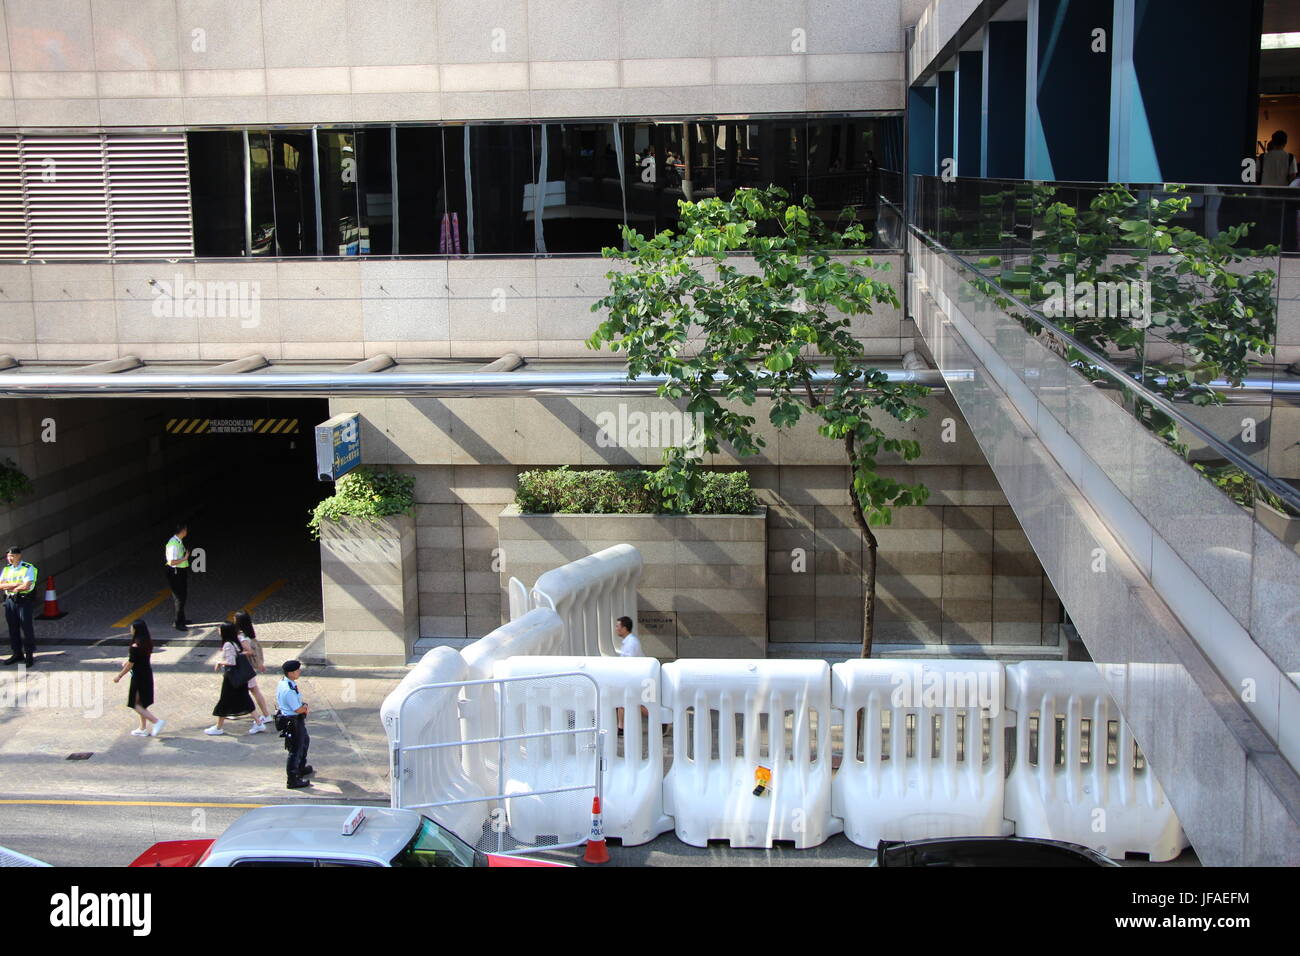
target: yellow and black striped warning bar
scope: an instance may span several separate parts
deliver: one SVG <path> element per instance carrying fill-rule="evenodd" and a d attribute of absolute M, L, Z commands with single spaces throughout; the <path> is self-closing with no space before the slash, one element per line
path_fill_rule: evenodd
<path fill-rule="evenodd" d="M 167 421 L 165 431 L 171 434 L 196 435 L 201 434 L 253 434 L 276 435 L 295 435 L 299 433 L 300 420 L 283 418 L 245 419 L 218 419 L 174 418 Z"/>

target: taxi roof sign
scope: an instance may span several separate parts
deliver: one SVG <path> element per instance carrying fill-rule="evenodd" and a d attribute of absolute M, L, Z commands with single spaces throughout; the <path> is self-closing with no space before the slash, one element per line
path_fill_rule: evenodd
<path fill-rule="evenodd" d="M 358 807 L 344 820 L 341 832 L 342 836 L 349 836 L 354 834 L 364 822 L 366 818 L 365 807 Z"/>

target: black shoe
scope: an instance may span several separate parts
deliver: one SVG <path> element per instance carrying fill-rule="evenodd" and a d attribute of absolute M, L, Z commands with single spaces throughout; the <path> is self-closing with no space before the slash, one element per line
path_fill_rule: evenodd
<path fill-rule="evenodd" d="M 301 777 L 305 777 L 314 773 L 314 769 L 311 765 L 307 765 L 297 774 Z"/>
<path fill-rule="evenodd" d="M 289 789 L 296 789 L 305 788 L 311 786 L 310 781 L 307 780 L 301 777 L 288 777 L 286 788 Z"/>
<path fill-rule="evenodd" d="M 34 667 L 35 663 L 34 658 L 28 657 L 25 661 L 25 665 L 28 669 Z"/>
<path fill-rule="evenodd" d="M 193 625 L 193 621 L 189 619 L 185 619 L 183 623 L 184 623 L 184 625 L 188 627 Z"/>
<path fill-rule="evenodd" d="M 3 665 L 12 665 L 20 662 L 23 658 L 18 655 L 13 655 L 3 661 Z"/>
<path fill-rule="evenodd" d="M 173 627 L 177 630 L 183 632 L 188 630 L 188 626 L 179 624 L 174 624 Z"/>

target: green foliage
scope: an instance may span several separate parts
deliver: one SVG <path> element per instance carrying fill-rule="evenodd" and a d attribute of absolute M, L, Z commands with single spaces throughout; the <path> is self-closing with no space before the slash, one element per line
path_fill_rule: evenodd
<path fill-rule="evenodd" d="M 704 440 L 692 448 L 670 447 L 649 485 L 674 510 L 691 511 L 701 493 L 702 455 L 720 453 L 724 442 L 740 457 L 757 454 L 766 444 L 754 427 L 757 419 L 734 406 L 753 406 L 762 392 L 771 394 L 766 417 L 778 430 L 793 427 L 807 414 L 818 420 L 819 433 L 843 443 L 852 472 L 852 489 L 870 546 L 876 545 L 865 522 L 889 523 L 892 507 L 923 503 L 928 492 L 922 485 L 906 485 L 877 474 L 878 457 L 889 452 L 909 461 L 920 455 L 917 442 L 888 437 L 871 418 L 878 411 L 906 423 L 926 413 L 916 402 L 927 390 L 911 383 L 890 383 L 884 373 L 864 364 L 863 348 L 851 331 L 851 317 L 870 313 L 875 305 L 899 305 L 892 286 L 862 270 L 876 267 L 868 257 L 846 261 L 835 252 L 864 248 L 868 238 L 862 224 L 846 209 L 847 227 L 838 232 L 815 215 L 810 198 L 794 204 L 780 188 L 738 190 L 730 201 L 714 198 L 680 204 L 680 232 L 644 237 L 625 226 L 626 251 L 605 249 L 605 257 L 627 261 L 629 268 L 608 273 L 610 293 L 592 307 L 609 313 L 587 344 L 592 348 L 608 347 L 626 354 L 629 380 L 645 375 L 666 377 L 658 392 L 702 420 Z M 752 265 L 738 266 L 733 255 L 752 254 Z M 819 369 L 831 372 L 829 382 L 813 380 Z"/>
<path fill-rule="evenodd" d="M 1032 303 L 1043 304 L 1052 296 L 1047 284 L 1150 283 L 1150 320 L 1121 315 L 1057 316 L 1050 319 L 1084 345 L 1103 355 L 1133 353 L 1136 380 L 1167 397 L 1196 405 L 1222 405 L 1224 396 L 1208 383 L 1219 377 L 1238 387 L 1252 368 L 1251 354 L 1272 354 L 1276 328 L 1275 273 L 1267 268 L 1247 271 L 1238 267 L 1246 258 L 1279 253 L 1273 245 L 1257 251 L 1237 247 L 1253 224 L 1238 224 L 1208 239 L 1174 221 L 1186 213 L 1192 201 L 1180 185 L 1166 185 L 1167 198 L 1140 198 L 1118 183 L 1095 194 L 1085 211 L 1055 200 L 1053 187 L 1034 186 L 1034 220 L 1037 225 L 1028 269 L 1017 274 L 1021 291 Z M 1151 339 L 1177 347 L 1187 359 L 1182 362 L 1156 362 L 1145 355 Z M 978 260 L 981 269 L 1001 265 L 997 255 Z"/>
<path fill-rule="evenodd" d="M 308 526 L 312 539 L 319 539 L 322 520 L 336 521 L 346 517 L 362 518 L 373 523 L 384 517 L 411 512 L 414 506 L 414 476 L 393 472 L 375 471 L 362 466 L 337 480 L 335 494 L 319 502 L 312 511 Z"/>
<path fill-rule="evenodd" d="M 5 459 L 0 465 L 0 505 L 10 505 L 20 498 L 32 492 L 32 485 L 27 476 L 9 459 Z"/>
<path fill-rule="evenodd" d="M 652 483 L 652 473 L 641 470 L 614 471 L 610 470 L 573 471 L 564 467 L 557 469 L 520 472 L 515 501 L 522 513 L 653 514 L 675 513 L 675 509 Z M 758 499 L 750 487 L 748 471 L 731 472 L 705 472 L 701 474 L 699 491 L 691 501 L 691 514 L 751 514 L 758 509 Z"/>
<path fill-rule="evenodd" d="M 1149 318 L 1107 314 L 1050 317 L 1050 321 L 1098 354 L 1124 358 L 1132 367 L 1131 378 L 1173 402 L 1198 406 L 1224 405 L 1225 390 L 1210 383 L 1219 378 L 1238 388 L 1255 364 L 1252 355 L 1272 355 L 1276 330 L 1275 271 L 1268 269 L 1247 270 L 1239 265 L 1250 257 L 1278 255 L 1275 245 L 1256 250 L 1238 247 L 1254 223 L 1238 224 L 1209 239 L 1175 221 L 1186 214 L 1192 201 L 1180 185 L 1165 185 L 1165 198 L 1150 195 L 1141 199 L 1118 183 L 1098 192 L 1084 210 L 1056 200 L 1053 186 L 1032 186 L 1034 235 L 1029 263 L 998 274 L 1001 261 L 996 255 L 982 258 L 975 265 L 997 281 L 974 280 L 973 289 L 990 295 L 1033 334 L 1040 334 L 1038 322 L 1017 312 L 998 285 L 1041 307 L 1050 297 L 1048 283 L 1126 283 L 1149 283 Z M 1176 421 L 1121 385 L 1124 402 L 1137 419 L 1184 458 L 1188 454 Z M 1195 466 L 1227 494 L 1249 508 L 1254 493 L 1239 472 Z M 1065 350 L 1065 359 L 1089 378 L 1108 378 L 1076 348 Z M 1182 361 L 1158 361 L 1147 352 L 1153 343 L 1166 355 L 1171 345 L 1182 355 Z"/>

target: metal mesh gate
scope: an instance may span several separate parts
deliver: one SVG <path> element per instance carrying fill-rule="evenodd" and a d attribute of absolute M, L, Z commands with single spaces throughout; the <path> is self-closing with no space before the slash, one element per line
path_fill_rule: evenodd
<path fill-rule="evenodd" d="M 432 684 L 413 689 L 400 706 L 397 740 L 393 746 L 393 806 L 426 812 L 477 848 L 488 853 L 572 847 L 585 841 L 590 831 L 592 798 L 599 794 L 599 690 L 591 675 L 569 672 L 560 674 Z M 439 711 L 451 719 L 429 719 Z"/>

